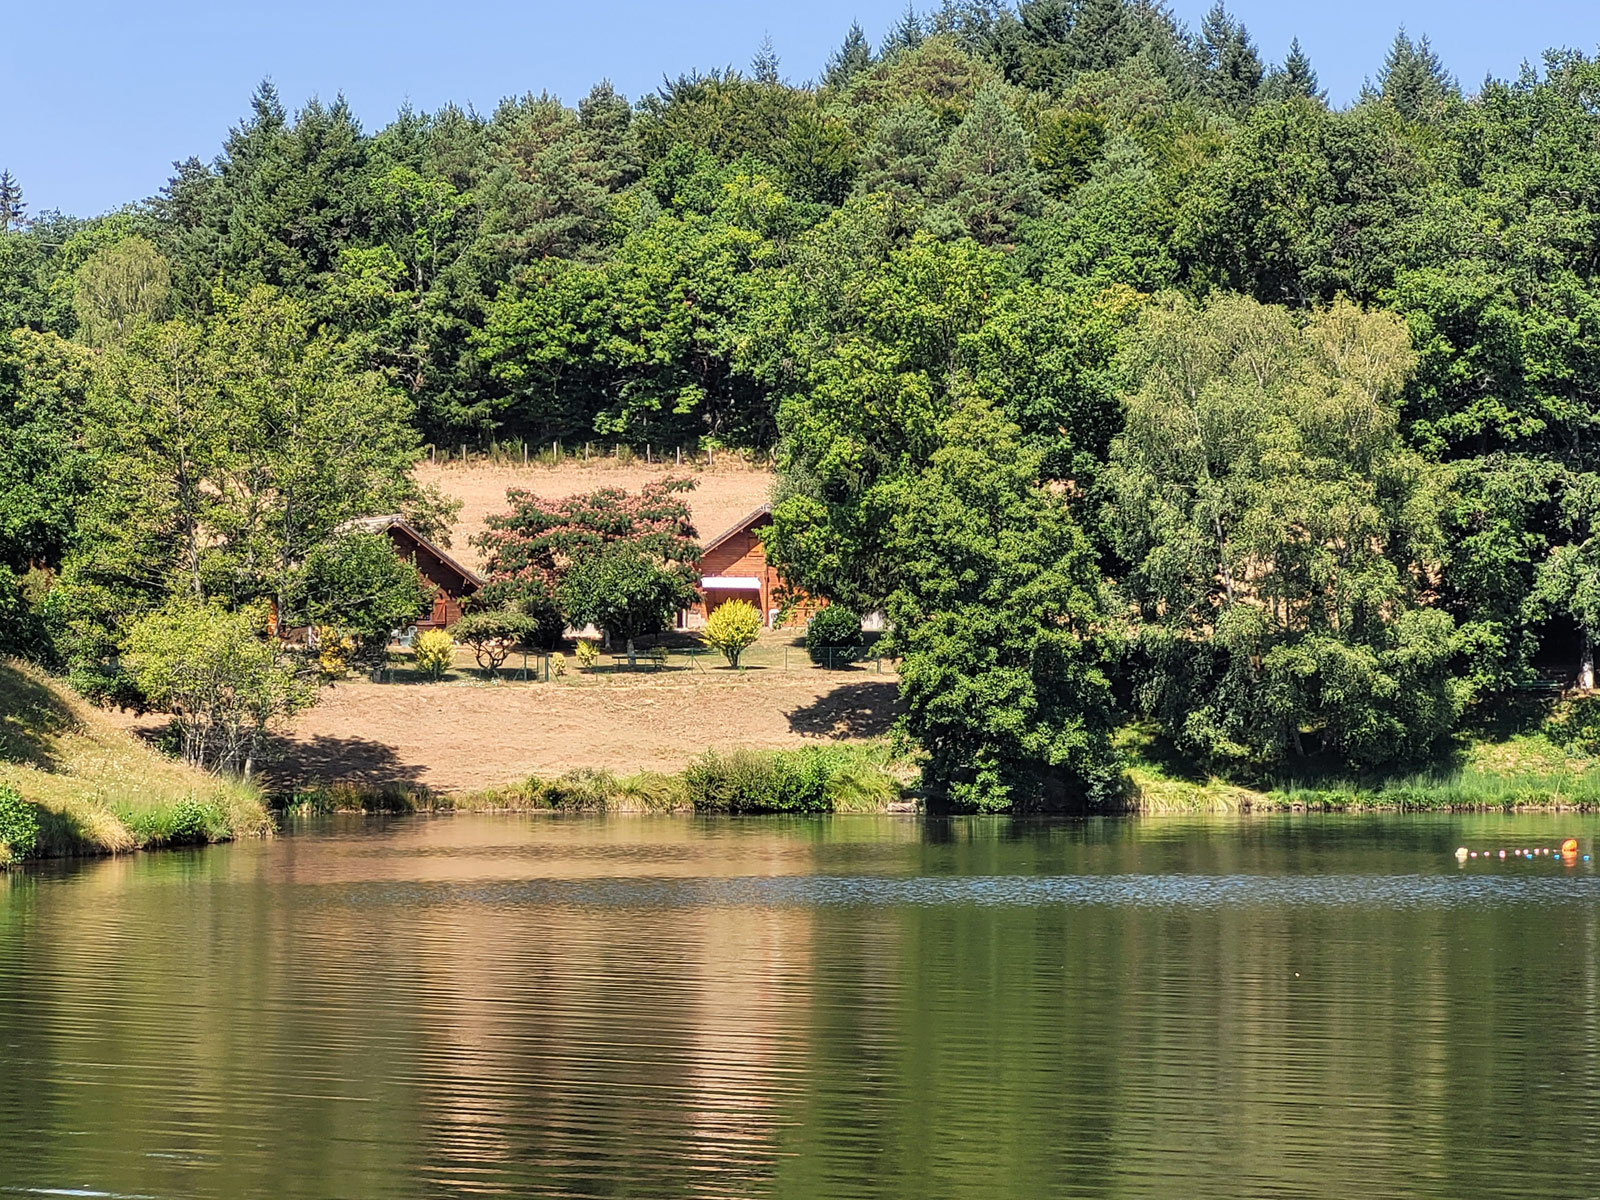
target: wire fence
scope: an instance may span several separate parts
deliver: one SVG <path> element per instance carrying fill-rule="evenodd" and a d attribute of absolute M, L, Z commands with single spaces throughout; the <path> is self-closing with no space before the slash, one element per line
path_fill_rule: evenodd
<path fill-rule="evenodd" d="M 813 671 L 893 674 L 897 664 L 893 659 L 849 649 L 810 651 L 799 645 L 757 644 L 742 652 L 735 668 L 721 651 L 710 647 L 657 645 L 637 648 L 631 661 L 621 646 L 603 651 L 586 666 L 575 653 L 564 651 L 516 650 L 495 670 L 479 664 L 469 651 L 459 651 L 451 668 L 444 674 L 442 682 L 578 683 L 639 674 L 687 673 L 707 677 L 776 672 L 793 673 Z M 416 668 L 408 654 L 392 653 L 388 663 L 370 674 L 370 682 L 388 684 L 435 682 Z"/>

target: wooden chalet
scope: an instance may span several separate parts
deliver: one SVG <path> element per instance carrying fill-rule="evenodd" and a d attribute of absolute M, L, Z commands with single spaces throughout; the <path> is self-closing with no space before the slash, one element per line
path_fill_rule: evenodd
<path fill-rule="evenodd" d="M 462 618 L 464 601 L 483 586 L 486 581 L 424 536 L 398 513 L 350 521 L 343 527 L 348 530 L 363 530 L 387 535 L 399 556 L 415 565 L 419 571 L 435 588 L 433 610 L 414 624 L 418 632 L 451 626 Z"/>
<path fill-rule="evenodd" d="M 699 627 L 719 605 L 735 599 L 742 599 L 754 604 L 763 615 L 764 623 L 771 628 L 786 601 L 796 600 L 788 615 L 789 622 L 803 625 L 820 605 L 786 586 L 765 554 L 762 532 L 772 524 L 771 504 L 764 504 L 703 546 L 700 568 L 699 600 L 682 622 L 688 628 Z"/>

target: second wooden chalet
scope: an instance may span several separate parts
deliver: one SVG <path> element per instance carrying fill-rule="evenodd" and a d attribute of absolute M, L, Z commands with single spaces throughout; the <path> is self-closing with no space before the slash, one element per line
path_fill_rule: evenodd
<path fill-rule="evenodd" d="M 767 560 L 762 533 L 772 525 L 771 504 L 763 504 L 705 545 L 700 564 L 699 602 L 685 615 L 684 627 L 699 628 L 714 609 L 730 600 L 743 599 L 755 605 L 769 627 L 774 626 L 782 612 L 785 624 L 804 624 L 820 605 L 785 584 L 774 565 Z"/>

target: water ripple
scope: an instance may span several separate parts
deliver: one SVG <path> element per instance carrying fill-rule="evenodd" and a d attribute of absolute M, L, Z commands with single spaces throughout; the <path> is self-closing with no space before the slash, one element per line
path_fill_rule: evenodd
<path fill-rule="evenodd" d="M 519 880 L 488 883 L 414 883 L 339 889 L 339 901 L 357 904 L 518 906 L 645 909 L 981 906 L 988 907 L 1106 907 L 1220 909 L 1229 907 L 1423 909 L 1472 907 L 1590 905 L 1600 902 L 1600 876 L 1567 874 L 1543 876 L 1407 874 L 1231 875 L 1134 874 L 1126 875 L 1011 875 L 974 877 L 796 876 L 748 876 L 712 879 Z"/>

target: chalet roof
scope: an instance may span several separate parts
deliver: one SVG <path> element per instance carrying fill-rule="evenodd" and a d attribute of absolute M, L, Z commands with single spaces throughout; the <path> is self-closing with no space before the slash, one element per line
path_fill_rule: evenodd
<path fill-rule="evenodd" d="M 381 534 L 395 528 L 401 530 L 465 581 L 476 587 L 483 587 L 487 581 L 471 569 L 466 567 L 422 534 L 400 514 L 387 514 L 352 519 L 339 526 L 339 532 L 363 531 Z"/>
<path fill-rule="evenodd" d="M 738 534 L 747 530 L 761 518 L 772 513 L 772 504 L 765 503 L 746 515 L 732 526 L 703 546 L 702 553 L 708 553 Z"/>

